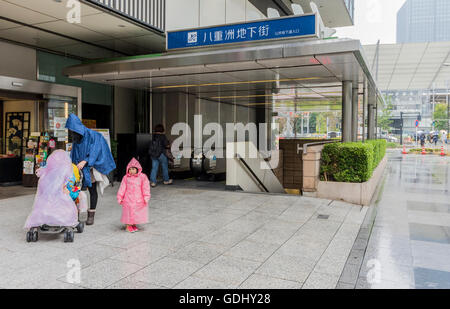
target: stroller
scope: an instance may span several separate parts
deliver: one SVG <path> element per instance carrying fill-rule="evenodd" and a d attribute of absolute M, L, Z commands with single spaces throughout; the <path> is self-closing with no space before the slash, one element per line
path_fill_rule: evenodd
<path fill-rule="evenodd" d="M 75 226 L 52 226 L 44 224 L 38 227 L 30 228 L 26 234 L 26 242 L 37 242 L 39 233 L 46 234 L 58 234 L 64 232 L 64 242 L 73 242 L 74 238 L 75 230 L 79 233 L 83 233 L 86 220 L 87 222 L 87 207 L 84 207 L 80 204 L 85 203 L 89 203 L 86 194 L 82 190 L 79 197 L 75 203 L 77 208 L 78 216 L 78 224 Z M 79 200 L 85 200 L 82 202 Z"/>
<path fill-rule="evenodd" d="M 68 195 L 61 190 L 60 183 L 65 183 L 68 178 L 74 173 L 70 159 L 64 151 L 57 150 L 48 158 L 47 165 L 38 175 L 40 179 L 36 196 L 32 212 L 28 218 L 24 228 L 28 229 L 26 236 L 26 242 L 37 242 L 40 234 L 55 234 L 64 233 L 64 242 L 74 242 L 75 229 L 79 234 L 83 232 L 87 218 L 88 200 L 86 193 L 81 190 L 75 201 Z M 75 181 L 75 186 L 80 187 L 82 182 L 82 173 L 78 173 L 80 177 Z M 55 183 L 59 185 L 54 186 Z"/>

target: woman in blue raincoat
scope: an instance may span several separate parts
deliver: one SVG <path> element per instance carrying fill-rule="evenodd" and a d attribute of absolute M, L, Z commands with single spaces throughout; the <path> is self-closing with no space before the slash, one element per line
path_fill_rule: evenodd
<path fill-rule="evenodd" d="M 75 114 L 70 114 L 66 123 L 66 127 L 69 131 L 69 134 L 72 138 L 73 146 L 72 144 L 71 158 L 73 163 L 77 165 L 78 169 L 83 172 L 83 186 L 88 188 L 90 195 L 90 208 L 88 211 L 88 219 L 86 223 L 88 225 L 93 225 L 95 213 L 98 197 L 97 186 L 92 183 L 96 181 L 93 175 L 93 168 L 103 175 L 107 175 L 116 168 L 114 160 L 108 145 L 104 137 L 99 133 L 84 126 L 79 118 Z"/>

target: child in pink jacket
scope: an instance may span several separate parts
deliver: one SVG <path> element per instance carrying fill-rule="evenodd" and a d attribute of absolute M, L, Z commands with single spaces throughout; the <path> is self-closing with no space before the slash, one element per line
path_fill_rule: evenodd
<path fill-rule="evenodd" d="M 148 223 L 148 203 L 151 197 L 149 180 L 146 175 L 142 172 L 142 168 L 139 162 L 134 157 L 127 166 L 127 174 L 123 177 L 117 196 L 117 200 L 120 205 L 122 205 L 122 213 L 121 222 L 126 225 L 126 231 L 130 232 L 134 232 L 138 231 L 137 224 L 141 224 Z"/>

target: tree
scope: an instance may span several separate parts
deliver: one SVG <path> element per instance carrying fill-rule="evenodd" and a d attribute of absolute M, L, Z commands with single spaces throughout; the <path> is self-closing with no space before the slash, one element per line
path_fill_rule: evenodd
<path fill-rule="evenodd" d="M 309 127 L 310 125 L 309 130 L 312 133 L 316 133 L 317 117 L 320 114 L 316 112 L 313 112 L 310 114 Z"/>
<path fill-rule="evenodd" d="M 393 105 L 392 102 L 392 97 L 390 96 L 385 96 L 386 105 L 383 107 L 381 115 L 378 116 L 378 125 L 383 131 L 387 131 L 390 132 L 391 130 L 392 122 L 393 122 L 391 118 L 392 116 Z"/>
<path fill-rule="evenodd" d="M 433 121 L 435 121 L 435 126 L 433 127 L 437 130 L 447 130 L 448 116 L 447 104 L 438 104 L 435 106 L 435 110 L 433 114 Z"/>

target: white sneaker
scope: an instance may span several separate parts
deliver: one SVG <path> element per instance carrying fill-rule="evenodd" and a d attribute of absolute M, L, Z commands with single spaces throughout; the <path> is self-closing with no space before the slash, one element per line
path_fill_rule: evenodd
<path fill-rule="evenodd" d="M 173 182 L 172 178 L 171 180 L 170 178 L 169 181 L 164 181 L 164 184 L 167 185 L 171 185 Z"/>

